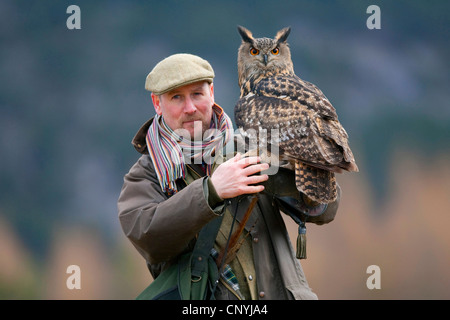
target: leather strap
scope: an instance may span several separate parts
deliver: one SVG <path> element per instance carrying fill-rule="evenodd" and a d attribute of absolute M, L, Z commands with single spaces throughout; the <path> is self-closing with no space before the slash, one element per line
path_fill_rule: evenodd
<path fill-rule="evenodd" d="M 208 265 L 208 260 L 215 242 L 223 217 L 223 215 L 216 218 L 207 224 L 200 232 L 193 251 L 192 256 L 191 272 L 193 277 L 200 277 L 203 272 L 207 271 Z"/>

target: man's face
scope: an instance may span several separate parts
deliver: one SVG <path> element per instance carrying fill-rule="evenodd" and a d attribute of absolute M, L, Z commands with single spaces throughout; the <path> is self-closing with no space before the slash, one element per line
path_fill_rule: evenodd
<path fill-rule="evenodd" d="M 188 131 L 192 140 L 202 140 L 203 133 L 210 127 L 212 112 L 212 107 L 214 103 L 214 95 L 213 84 L 209 84 L 208 82 L 202 81 L 180 87 L 159 96 L 152 94 L 152 100 L 157 114 L 163 116 L 165 122 L 172 130 L 183 129 Z"/>

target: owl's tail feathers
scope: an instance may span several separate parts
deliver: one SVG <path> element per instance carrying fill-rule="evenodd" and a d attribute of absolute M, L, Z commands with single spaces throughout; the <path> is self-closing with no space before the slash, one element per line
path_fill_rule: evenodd
<path fill-rule="evenodd" d="M 348 162 L 350 163 L 346 163 L 346 170 L 350 172 L 359 172 L 359 169 L 355 162 Z"/>
<path fill-rule="evenodd" d="M 359 169 L 357 165 L 356 164 L 355 159 L 351 150 L 348 145 L 345 145 L 343 148 L 343 165 L 344 163 L 343 167 L 346 171 L 353 172 L 359 172 Z"/>
<path fill-rule="evenodd" d="M 321 203 L 330 203 L 335 201 L 337 197 L 337 193 L 336 180 L 334 172 L 318 168 L 296 161 L 295 164 L 295 180 L 297 189 L 302 192 L 314 201 Z"/>
<path fill-rule="evenodd" d="M 359 169 L 354 160 L 348 162 L 342 161 L 339 165 L 340 169 L 342 169 L 346 171 L 351 172 L 359 172 Z M 340 171 L 336 171 L 334 172 L 341 173 L 342 173 L 342 170 Z"/>

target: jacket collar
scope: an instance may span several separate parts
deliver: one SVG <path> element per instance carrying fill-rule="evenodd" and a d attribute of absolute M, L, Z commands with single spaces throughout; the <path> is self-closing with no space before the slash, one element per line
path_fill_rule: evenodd
<path fill-rule="evenodd" d="M 153 121 L 154 117 L 152 117 L 143 124 L 137 132 L 132 140 L 132 144 L 137 151 L 142 154 L 147 154 L 149 153 L 147 147 L 146 141 L 146 137 L 148 130 L 150 126 Z"/>

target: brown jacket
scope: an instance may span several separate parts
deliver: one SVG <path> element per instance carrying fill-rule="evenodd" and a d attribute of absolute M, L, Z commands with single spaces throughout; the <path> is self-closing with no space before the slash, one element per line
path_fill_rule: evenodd
<path fill-rule="evenodd" d="M 189 165 L 187 174 L 196 180 L 184 186 L 182 190 L 170 197 L 161 190 L 156 174 L 145 143 L 145 135 L 152 120 L 151 118 L 142 127 L 133 139 L 133 145 L 142 155 L 125 176 L 124 183 L 118 202 L 119 217 L 121 225 L 125 234 L 147 262 L 152 275 L 155 279 L 179 254 L 192 250 L 196 236 L 205 224 L 222 214 L 223 202 L 219 201 L 211 183 L 195 165 Z M 283 220 L 275 198 L 278 195 L 290 195 L 297 194 L 294 178 L 290 171 L 282 170 L 276 176 L 270 178 L 266 185 L 266 191 L 259 194 L 259 199 L 246 226 L 253 240 L 252 246 L 259 298 L 267 299 L 318 299 L 309 287 L 300 263 L 296 258 Z M 336 213 L 340 197 L 340 190 L 338 186 L 338 199 L 327 207 L 325 213 L 309 221 L 319 224 L 327 223 L 333 220 Z M 237 206 L 237 216 L 239 222 L 249 205 L 251 199 L 245 195 L 229 201 L 229 206 L 233 212 Z M 216 296 L 217 299 L 229 299 L 233 297 L 219 286 Z"/>

